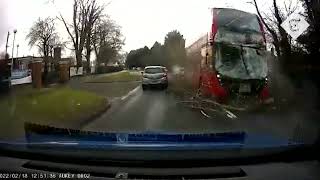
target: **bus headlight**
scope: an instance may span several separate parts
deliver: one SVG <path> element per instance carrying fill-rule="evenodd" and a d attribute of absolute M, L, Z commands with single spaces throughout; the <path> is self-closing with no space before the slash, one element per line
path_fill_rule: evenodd
<path fill-rule="evenodd" d="M 216 76 L 220 84 L 222 83 L 221 78 L 223 77 L 219 74 L 216 75 Z"/>

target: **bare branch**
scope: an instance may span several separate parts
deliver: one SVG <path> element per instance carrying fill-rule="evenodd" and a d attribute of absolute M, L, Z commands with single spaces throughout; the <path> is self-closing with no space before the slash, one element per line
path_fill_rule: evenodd
<path fill-rule="evenodd" d="M 38 48 L 39 52 L 45 56 L 45 57 L 49 55 L 49 46 L 53 46 L 57 44 L 59 38 L 56 32 L 55 28 L 54 19 L 48 17 L 44 19 L 38 19 L 30 29 L 29 33 L 27 34 L 26 39 L 30 41 L 28 43 L 30 47 L 35 46 Z"/>
<path fill-rule="evenodd" d="M 280 25 L 282 24 L 283 20 L 280 15 L 280 12 L 277 5 L 276 0 L 273 0 L 274 15 L 276 19 L 279 26 L 282 27 Z"/>
<path fill-rule="evenodd" d="M 276 51 L 278 56 L 282 55 L 281 54 L 280 52 L 279 41 L 277 34 L 274 29 L 273 29 L 268 25 L 264 19 L 261 14 L 258 6 L 256 0 L 253 0 L 254 5 L 256 9 L 257 13 L 263 24 L 269 32 L 271 34 L 273 41 L 273 43 L 275 46 Z"/>
<path fill-rule="evenodd" d="M 291 4 L 292 4 L 292 0 L 289 0 L 289 5 L 288 7 L 286 2 L 284 2 L 285 11 L 287 12 L 290 12 Z"/>
<path fill-rule="evenodd" d="M 297 10 L 299 6 L 299 1 L 296 1 L 295 5 L 292 4 L 292 0 L 290 0 L 289 2 L 289 6 L 286 1 L 285 3 L 284 1 L 284 4 L 286 16 L 289 16 L 296 11 L 297 11 Z"/>
<path fill-rule="evenodd" d="M 267 29 L 272 35 L 273 37 L 277 37 L 275 31 L 272 29 L 270 27 L 265 21 L 261 14 L 257 4 L 256 1 L 257 0 L 253 0 L 253 2 L 254 4 L 259 17 L 264 25 Z"/>
<path fill-rule="evenodd" d="M 60 18 L 59 18 L 63 23 L 71 39 L 75 46 L 76 43 L 74 38 L 66 22 L 61 13 L 60 14 Z"/>

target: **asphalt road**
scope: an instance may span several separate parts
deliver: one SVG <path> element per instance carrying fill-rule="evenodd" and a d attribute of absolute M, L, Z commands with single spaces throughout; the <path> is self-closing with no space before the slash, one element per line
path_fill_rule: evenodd
<path fill-rule="evenodd" d="M 166 91 L 154 90 L 143 91 L 139 85 L 138 87 L 125 96 L 114 101 L 111 108 L 104 114 L 84 127 L 83 130 L 109 132 L 163 132 L 198 133 L 212 133 L 219 132 L 242 131 L 249 133 L 269 134 L 297 140 L 308 141 L 314 141 L 318 132 L 319 122 L 314 114 L 303 111 L 295 111 L 283 113 L 279 112 L 275 113 L 254 113 L 232 119 L 225 116 L 213 116 L 209 118 L 204 116 L 199 110 L 194 110 L 180 105 L 177 98 Z"/>

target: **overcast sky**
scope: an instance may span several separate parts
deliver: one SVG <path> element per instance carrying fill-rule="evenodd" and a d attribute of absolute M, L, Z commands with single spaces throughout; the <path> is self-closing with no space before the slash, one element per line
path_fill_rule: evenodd
<path fill-rule="evenodd" d="M 142 47 L 145 45 L 151 47 L 155 41 L 162 43 L 167 32 L 176 29 L 182 33 L 186 39 L 186 45 L 189 45 L 202 35 L 209 31 L 211 21 L 210 8 L 215 7 L 229 7 L 255 13 L 253 5 L 246 3 L 250 0 L 112 0 L 110 5 L 105 8 L 105 12 L 122 27 L 122 32 L 126 39 L 123 50 L 128 51 Z M 39 17 L 43 18 L 49 16 L 56 17 L 60 11 L 66 19 L 72 19 L 72 8 L 73 0 L 55 0 L 55 4 L 50 3 L 50 0 L 0 0 L 0 51 L 4 52 L 7 32 L 10 31 L 11 35 L 9 41 L 9 52 L 11 52 L 13 38 L 12 33 L 13 29 L 17 29 L 16 40 L 16 44 L 19 44 L 19 56 L 25 55 L 38 55 L 36 50 L 29 47 L 25 38 L 31 26 Z M 69 39 L 62 24 L 58 22 L 57 27 L 59 33 L 65 41 Z M 268 10 L 271 2 L 263 0 L 258 0 L 259 6 L 263 9 Z M 107 3 L 111 0 L 98 0 L 103 3 Z M 64 57 L 71 53 L 65 52 Z M 16 57 L 16 49 L 14 55 Z"/>

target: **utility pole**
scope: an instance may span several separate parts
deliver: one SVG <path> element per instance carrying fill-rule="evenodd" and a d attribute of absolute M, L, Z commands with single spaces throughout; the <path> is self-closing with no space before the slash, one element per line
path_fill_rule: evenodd
<path fill-rule="evenodd" d="M 19 44 L 17 44 L 17 48 L 16 59 L 18 56 Z"/>
<path fill-rule="evenodd" d="M 9 31 L 8 31 L 6 43 L 6 50 L 5 51 L 7 55 L 8 43 L 9 38 L 10 34 Z"/>
<path fill-rule="evenodd" d="M 13 69 L 13 64 L 14 50 L 15 36 L 16 36 L 17 30 L 16 29 L 12 32 L 14 32 L 13 44 L 12 48 L 12 52 L 11 65 L 11 73 Z"/>

